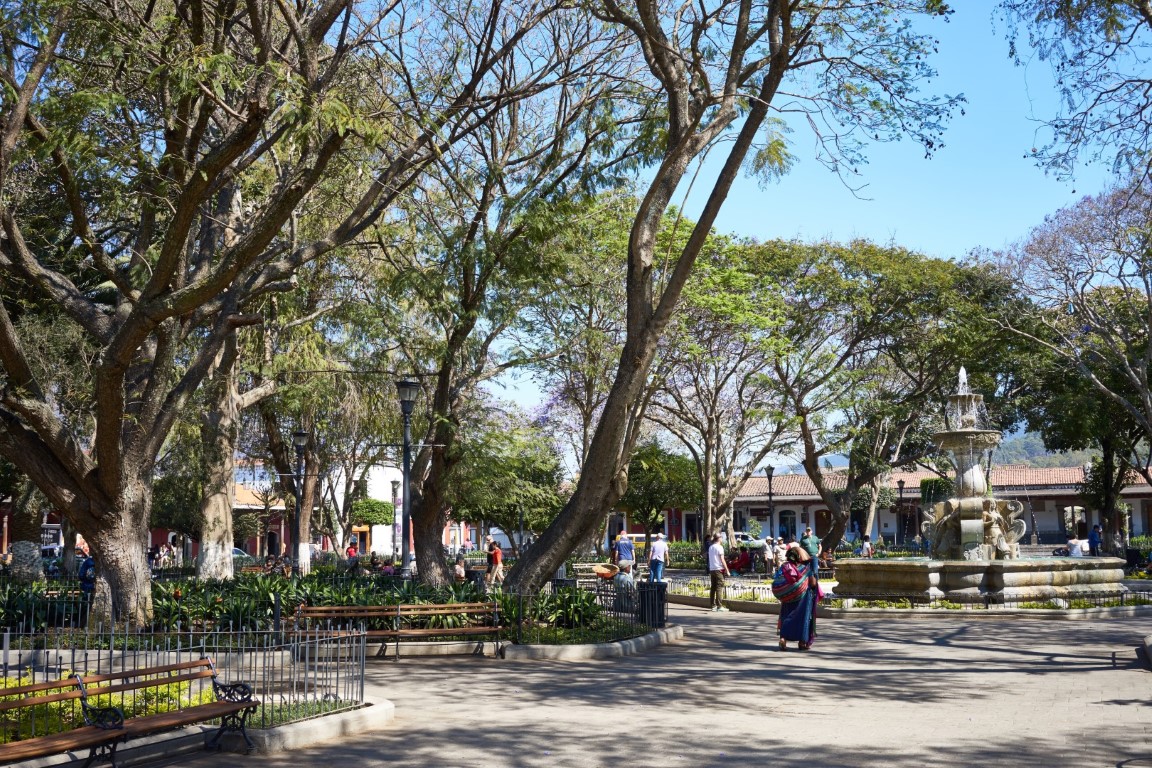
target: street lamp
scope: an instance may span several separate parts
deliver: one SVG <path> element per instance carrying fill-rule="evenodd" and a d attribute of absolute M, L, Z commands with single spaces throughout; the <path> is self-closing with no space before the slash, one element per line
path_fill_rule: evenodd
<path fill-rule="evenodd" d="M 411 514 L 411 437 L 410 431 L 411 417 L 420 388 L 418 383 L 404 378 L 396 383 L 403 419 L 403 465 L 402 469 L 403 501 L 402 530 L 402 553 L 401 578 L 407 580 L 412 577 L 410 532 Z"/>
<path fill-rule="evenodd" d="M 292 540 L 294 569 L 297 574 L 301 573 L 301 549 L 303 510 L 304 456 L 309 437 L 307 432 L 299 430 L 292 433 L 292 443 L 295 451 L 296 463 L 296 470 L 294 478 L 294 484 L 296 507 L 296 514 L 292 530 Z"/>
<path fill-rule="evenodd" d="M 905 484 L 904 478 L 897 481 L 898 491 L 898 508 L 902 516 L 904 514 L 903 505 L 903 499 Z M 905 543 L 907 543 L 908 537 L 908 522 L 906 518 L 905 531 Z"/>

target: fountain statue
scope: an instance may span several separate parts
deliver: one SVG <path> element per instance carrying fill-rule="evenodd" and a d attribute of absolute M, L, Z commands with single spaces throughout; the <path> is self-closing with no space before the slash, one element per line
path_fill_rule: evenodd
<path fill-rule="evenodd" d="M 957 392 L 949 397 L 945 414 L 945 429 L 934 436 L 938 446 L 952 455 L 956 471 L 955 496 L 924 511 L 921 532 L 931 544 L 929 557 L 851 558 L 836 561 L 837 594 L 848 599 L 873 597 L 904 598 L 917 602 L 941 598 L 958 601 L 994 604 L 1036 600 L 1060 600 L 1112 598 L 1123 595 L 1124 560 L 1110 557 L 1021 557 L 1019 543 L 1027 529 L 1020 501 L 996 499 L 990 492 L 986 476 L 991 466 L 991 452 L 1000 444 L 1001 434 L 990 426 L 982 396 L 969 390 L 966 371 L 960 368 Z"/>
<path fill-rule="evenodd" d="M 961 366 L 957 392 L 950 396 L 946 416 L 946 424 L 953 424 L 956 428 L 937 433 L 934 437 L 939 448 L 951 452 L 956 468 L 956 497 L 937 504 L 926 510 L 921 532 L 931 544 L 931 557 L 946 560 L 986 560 L 1013 559 L 1019 557 L 1018 543 L 1027 530 L 1026 522 L 1019 518 L 1024 508 L 1019 501 L 998 500 L 989 495 L 985 472 L 985 460 L 1001 441 L 999 430 L 990 429 L 982 395 L 971 392 L 968 388 L 966 370 Z"/>

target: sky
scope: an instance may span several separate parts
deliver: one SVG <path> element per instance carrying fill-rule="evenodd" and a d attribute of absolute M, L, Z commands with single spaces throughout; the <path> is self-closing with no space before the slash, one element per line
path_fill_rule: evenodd
<path fill-rule="evenodd" d="M 1033 58 L 1020 67 L 1010 60 L 1003 22 L 993 18 L 995 0 L 958 0 L 947 23 L 933 18 L 923 26 L 940 40 L 939 54 L 932 60 L 939 75 L 923 89 L 966 96 L 965 115 L 955 114 L 944 135 L 945 146 L 926 160 L 922 146 L 911 140 L 871 145 L 861 176 L 865 187 L 855 195 L 831 172 L 816 161 L 812 138 L 798 130 L 790 136 L 798 163 L 779 181 L 762 188 L 757 179 L 740 178 L 726 202 L 716 224 L 717 231 L 760 239 L 847 240 L 858 238 L 899 245 L 935 258 L 962 258 L 976 248 L 999 249 L 1025 237 L 1044 217 L 1106 187 L 1111 179 L 1105 168 L 1090 166 L 1078 169 L 1075 180 L 1061 180 L 1046 174 L 1029 156 L 1033 147 L 1043 143 L 1043 120 L 1055 114 L 1058 99 L 1049 63 Z M 531 409 L 541 402 L 540 392 L 527 380 L 503 382 L 508 386 L 498 394 Z M 700 208 L 711 183 L 707 176 L 714 168 L 707 163 L 692 197 L 677 200 L 690 216 Z"/>
<path fill-rule="evenodd" d="M 966 96 L 965 115 L 956 114 L 944 134 L 945 147 L 926 160 L 922 146 L 911 140 L 871 146 L 862 174 L 866 186 L 856 198 L 834 174 L 815 161 L 810 134 L 792 133 L 793 151 L 800 161 L 787 176 L 763 189 L 755 179 L 740 179 L 717 220 L 718 231 L 768 239 L 773 238 L 846 241 L 856 237 L 903 246 L 933 257 L 961 258 L 977 247 L 997 249 L 1022 238 L 1049 214 L 1107 186 L 1109 175 L 1100 167 L 1079 168 L 1075 181 L 1062 181 L 1044 173 L 1028 155 L 1044 139 L 1042 121 L 1056 112 L 1058 100 L 1049 63 L 1034 59 L 1019 67 L 1009 59 L 1003 23 L 992 18 L 995 4 L 990 0 L 959 0 L 947 24 L 935 18 L 922 25 L 940 40 L 939 54 L 932 60 L 939 75 L 923 90 Z M 689 212 L 702 201 L 702 195 L 685 206 Z"/>

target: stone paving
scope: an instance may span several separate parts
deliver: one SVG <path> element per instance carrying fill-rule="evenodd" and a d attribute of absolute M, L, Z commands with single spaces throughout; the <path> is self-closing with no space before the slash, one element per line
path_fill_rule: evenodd
<path fill-rule="evenodd" d="M 1152 618 L 1091 621 L 839 620 L 822 620 L 812 653 L 775 650 L 774 616 L 712 612 L 673 606 L 671 618 L 685 626 L 686 640 L 641 655 L 602 661 L 514 661 L 470 658 L 416 658 L 374 663 L 368 669 L 370 692 L 393 700 L 397 718 L 388 728 L 286 755 L 195 754 L 166 762 L 190 768 L 324 768 L 479 766 L 611 768 L 619 765 L 688 768 L 787 766 L 1095 766 L 1152 767 L 1152 677 L 1137 654 L 1143 637 L 1152 633 Z"/>

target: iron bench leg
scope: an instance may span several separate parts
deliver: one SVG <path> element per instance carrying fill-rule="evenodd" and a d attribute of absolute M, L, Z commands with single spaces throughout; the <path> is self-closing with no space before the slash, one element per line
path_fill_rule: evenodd
<path fill-rule="evenodd" d="M 89 768 L 94 763 L 98 761 L 111 763 L 112 768 L 116 768 L 115 756 L 116 748 L 124 739 L 120 738 L 107 743 L 102 744 L 91 747 L 89 756 L 81 768 Z"/>
<path fill-rule="evenodd" d="M 255 708 L 247 708 L 237 713 L 226 715 L 221 718 L 221 724 L 212 738 L 206 745 L 205 749 L 221 749 L 220 740 L 225 732 L 239 732 L 245 741 L 248 753 L 256 752 L 256 746 L 247 733 L 246 728 L 246 719 Z"/>

